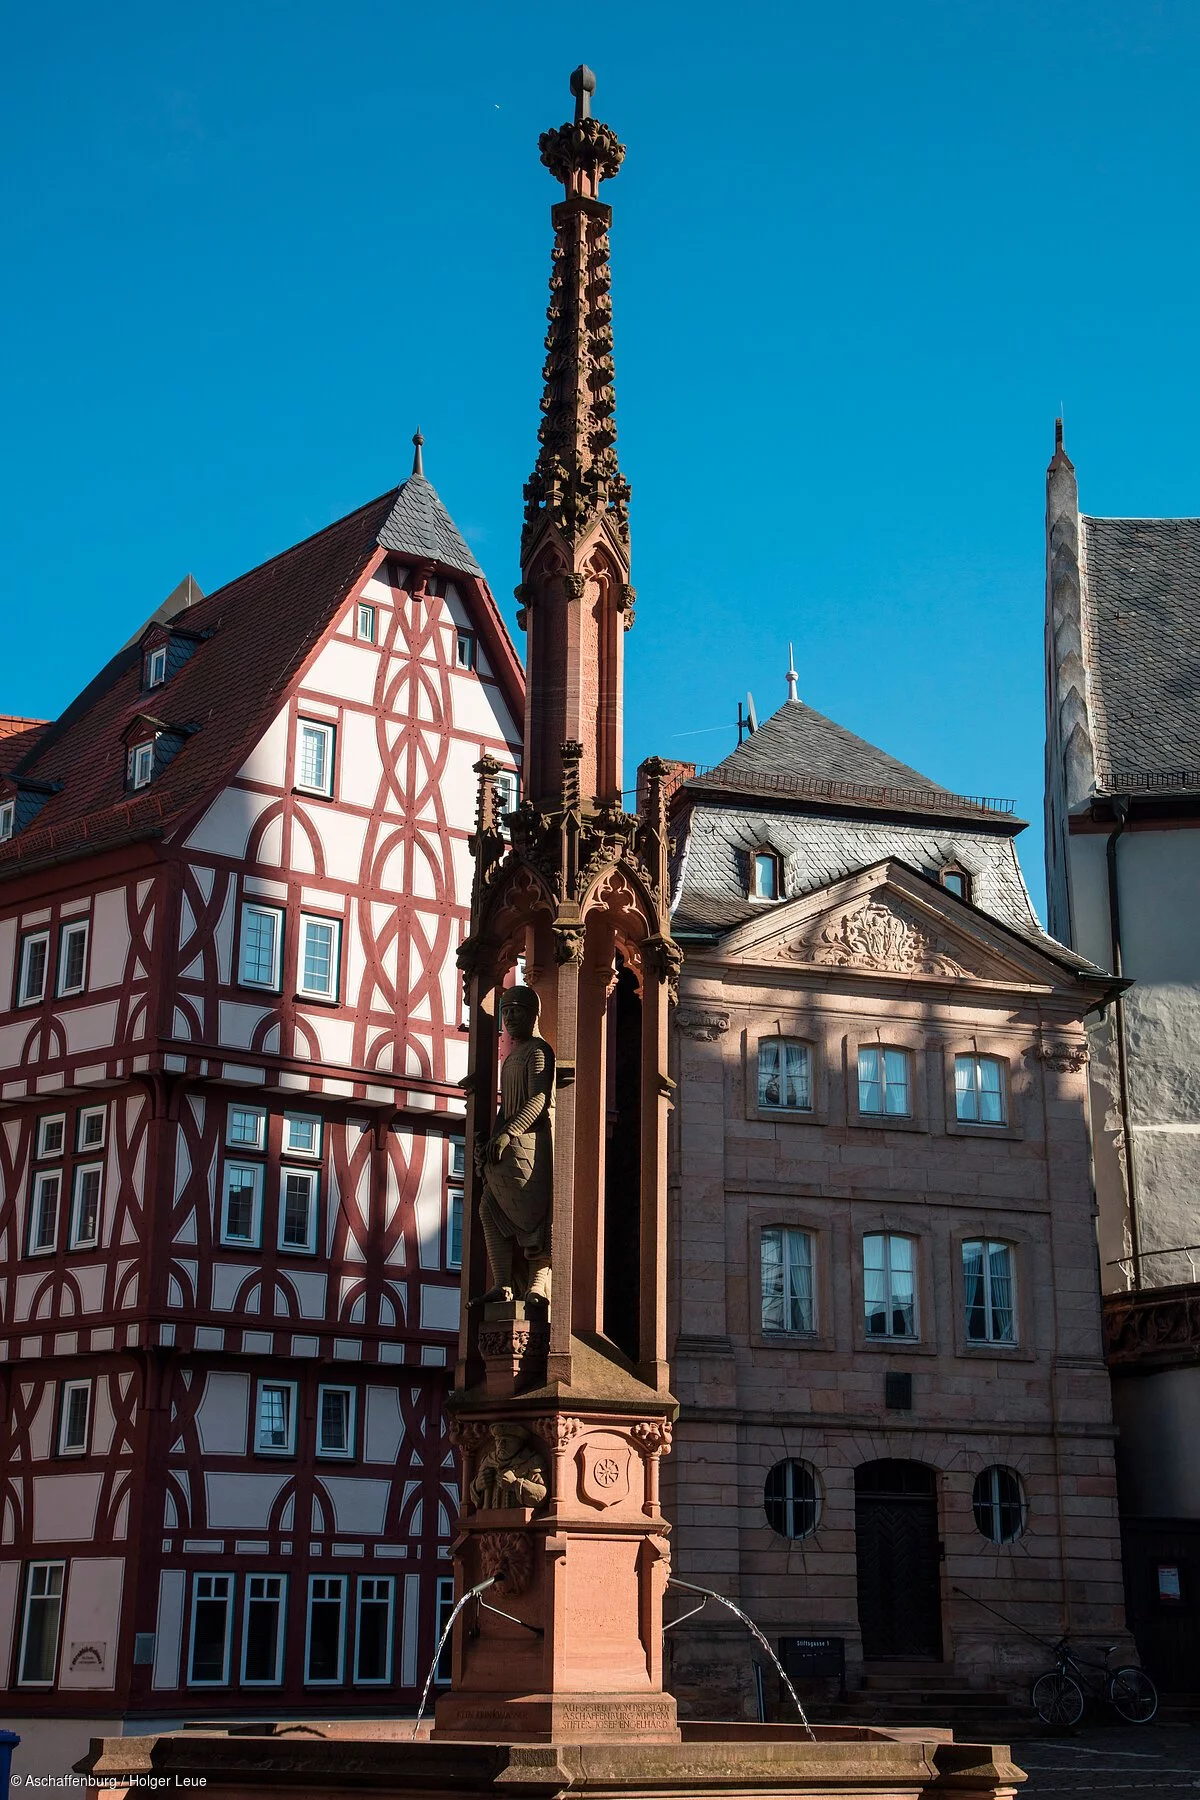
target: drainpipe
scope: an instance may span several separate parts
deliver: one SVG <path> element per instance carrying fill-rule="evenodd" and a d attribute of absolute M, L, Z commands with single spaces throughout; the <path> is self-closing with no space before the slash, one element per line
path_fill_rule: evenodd
<path fill-rule="evenodd" d="M 1141 1289 L 1139 1210 L 1130 1121 L 1127 1044 L 1123 992 L 1114 999 L 1115 1015 L 1119 1100 L 1127 1190 L 1134 1290 Z M 1124 975 L 1121 940 L 1120 903 L 1116 844 L 1128 826 L 1130 803 L 1128 795 L 1113 795 L 1112 804 L 1117 826 L 1107 835 L 1106 855 L 1112 971 L 1118 978 Z"/>

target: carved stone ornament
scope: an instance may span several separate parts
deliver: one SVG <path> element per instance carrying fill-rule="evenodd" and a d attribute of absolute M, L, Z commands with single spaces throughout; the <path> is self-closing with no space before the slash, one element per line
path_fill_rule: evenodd
<path fill-rule="evenodd" d="M 481 1571 L 486 1576 L 495 1577 L 499 1585 L 512 1595 L 519 1595 L 527 1589 L 532 1578 L 534 1562 L 534 1543 L 528 1532 L 514 1531 L 482 1532 L 477 1539 Z"/>
<path fill-rule="evenodd" d="M 631 1435 L 646 1454 L 669 1454 L 672 1446 L 673 1431 L 671 1422 L 666 1419 L 641 1421 L 631 1428 Z"/>
<path fill-rule="evenodd" d="M 555 1415 L 549 1417 L 534 1419 L 531 1423 L 532 1430 L 557 1453 L 563 1452 L 578 1434 L 581 1428 L 581 1421 L 577 1418 L 564 1415 Z"/>
<path fill-rule="evenodd" d="M 583 1499 L 602 1510 L 612 1507 L 629 1497 L 631 1485 L 630 1473 L 631 1455 L 628 1446 L 614 1439 L 599 1438 L 586 1440 L 576 1455 L 580 1494 Z"/>
<path fill-rule="evenodd" d="M 785 946 L 779 954 L 784 957 L 821 964 L 909 974 L 964 978 L 969 972 L 943 951 L 934 938 L 880 900 L 870 900 L 854 912 L 849 912 L 814 935 Z"/>
<path fill-rule="evenodd" d="M 555 960 L 557 964 L 583 963 L 585 931 L 583 925 L 556 925 L 553 930 Z"/>
<path fill-rule="evenodd" d="M 487 1423 L 477 1420 L 460 1420 L 451 1418 L 448 1429 L 451 1442 L 463 1452 L 469 1454 L 474 1453 L 490 1436 L 490 1428 Z"/>
<path fill-rule="evenodd" d="M 701 1010 L 690 1007 L 683 1007 L 676 1013 L 676 1022 L 679 1029 L 685 1036 L 699 1041 L 710 1042 L 721 1036 L 728 1030 L 730 1021 L 728 1012 Z"/>
<path fill-rule="evenodd" d="M 1026 1061 L 1031 1064 L 1040 1062 L 1056 1073 L 1077 1072 L 1086 1066 L 1089 1060 L 1087 1044 L 1047 1043 L 1040 1040 L 1026 1052 Z"/>
<path fill-rule="evenodd" d="M 584 595 L 586 584 L 586 577 L 581 573 L 571 573 L 564 576 L 564 586 L 567 597 L 573 599 L 581 599 Z"/>
<path fill-rule="evenodd" d="M 547 1498 L 549 1487 L 545 1456 L 531 1441 L 523 1426 L 511 1421 L 499 1420 L 491 1428 L 491 1446 L 480 1458 L 470 1488 L 470 1497 L 475 1506 L 483 1510 L 541 1507 Z"/>
<path fill-rule="evenodd" d="M 678 980 L 684 961 L 684 953 L 674 939 L 659 933 L 646 938 L 642 946 L 643 960 L 660 980 L 666 983 L 672 998 L 678 998 Z"/>

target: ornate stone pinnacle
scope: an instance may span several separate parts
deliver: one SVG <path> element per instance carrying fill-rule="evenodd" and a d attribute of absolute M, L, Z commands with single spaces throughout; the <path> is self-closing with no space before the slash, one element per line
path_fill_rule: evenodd
<path fill-rule="evenodd" d="M 594 72 L 582 63 L 570 76 L 570 89 L 575 98 L 575 123 L 591 116 L 590 100 L 596 89 L 596 78 Z"/>

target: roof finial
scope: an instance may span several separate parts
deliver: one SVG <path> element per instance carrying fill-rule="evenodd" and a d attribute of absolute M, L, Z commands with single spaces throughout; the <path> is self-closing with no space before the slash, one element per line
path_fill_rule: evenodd
<path fill-rule="evenodd" d="M 1056 451 L 1061 451 L 1064 447 L 1064 421 L 1062 416 L 1058 416 L 1055 421 L 1055 447 Z"/>
<path fill-rule="evenodd" d="M 414 446 L 414 454 L 412 472 L 414 476 L 424 476 L 422 449 L 425 441 L 418 427 L 411 440 Z"/>
<path fill-rule="evenodd" d="M 596 78 L 594 72 L 582 63 L 570 76 L 570 89 L 575 98 L 575 124 L 591 116 L 590 98 L 596 89 Z"/>
<path fill-rule="evenodd" d="M 798 701 L 798 673 L 795 669 L 793 645 L 789 642 L 789 667 L 787 674 L 788 693 L 787 698 L 789 702 Z"/>

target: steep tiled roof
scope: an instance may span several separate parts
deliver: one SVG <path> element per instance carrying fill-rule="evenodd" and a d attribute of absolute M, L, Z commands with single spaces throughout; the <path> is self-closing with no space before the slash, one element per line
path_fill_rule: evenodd
<path fill-rule="evenodd" d="M 1121 775 L 1183 776 L 1184 780 L 1161 785 L 1200 786 L 1200 519 L 1130 519 L 1085 517 L 1082 521 L 1085 543 L 1092 694 L 1098 703 L 1096 725 L 1103 779 L 1121 787 Z"/>
<path fill-rule="evenodd" d="M 449 568 L 478 576 L 482 571 L 466 545 L 431 484 L 422 473 L 415 472 L 402 484 L 379 534 L 380 544 L 396 553 L 439 563 Z"/>
<path fill-rule="evenodd" d="M 0 774 L 6 774 L 29 753 L 38 740 L 46 731 L 48 722 L 9 715 L 0 715 Z"/>

